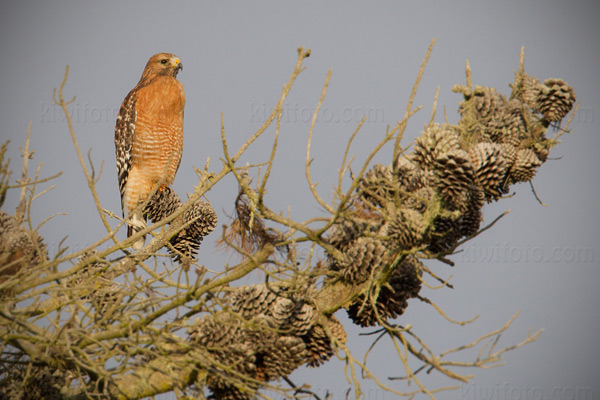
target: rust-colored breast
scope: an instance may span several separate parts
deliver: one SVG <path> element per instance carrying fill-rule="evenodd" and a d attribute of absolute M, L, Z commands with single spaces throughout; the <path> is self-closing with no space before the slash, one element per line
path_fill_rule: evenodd
<path fill-rule="evenodd" d="M 137 95 L 135 131 L 132 149 L 132 169 L 136 169 L 139 174 L 154 184 L 162 180 L 163 184 L 170 185 L 173 181 L 181 159 L 183 147 L 183 123 L 185 100 L 185 95 L 182 85 L 177 79 L 166 76 L 159 76 L 148 85 L 140 88 Z"/>

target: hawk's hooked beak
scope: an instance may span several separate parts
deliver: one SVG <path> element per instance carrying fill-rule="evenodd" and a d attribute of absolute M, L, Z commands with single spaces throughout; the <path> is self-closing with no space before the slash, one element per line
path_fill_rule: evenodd
<path fill-rule="evenodd" d="M 183 70 L 183 66 L 179 59 L 176 59 L 174 62 L 173 68 L 175 68 L 177 72 Z"/>

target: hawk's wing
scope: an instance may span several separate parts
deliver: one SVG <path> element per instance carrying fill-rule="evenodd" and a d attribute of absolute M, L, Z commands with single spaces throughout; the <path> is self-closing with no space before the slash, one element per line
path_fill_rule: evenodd
<path fill-rule="evenodd" d="M 135 106 L 137 98 L 137 90 L 132 90 L 123 101 L 116 122 L 114 139 L 116 154 L 116 162 L 118 177 L 119 188 L 121 197 L 121 202 L 123 213 L 125 215 L 125 188 L 128 179 L 132 161 L 131 159 L 132 155 L 133 139 L 135 130 L 136 112 Z"/>

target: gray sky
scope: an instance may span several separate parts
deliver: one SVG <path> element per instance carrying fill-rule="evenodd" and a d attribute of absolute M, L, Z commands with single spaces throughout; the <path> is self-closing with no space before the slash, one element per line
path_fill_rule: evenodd
<path fill-rule="evenodd" d="M 526 185 L 515 186 L 517 196 L 485 207 L 486 222 L 509 208 L 513 211 L 491 230 L 467 244 L 453 269 L 438 263 L 429 264 L 439 275 L 453 275 L 454 290 L 422 290 L 456 320 L 481 315 L 478 321 L 467 327 L 452 326 L 429 307 L 414 301 L 400 321 L 411 325 L 437 353 L 466 342 L 503 325 L 517 309 L 523 312 L 499 344 L 509 345 L 524 339 L 529 328 L 545 330 L 538 341 L 507 355 L 505 367 L 468 371 L 476 377 L 458 390 L 440 395 L 442 399 L 579 399 L 600 398 L 600 347 L 598 341 L 600 290 L 600 217 L 597 209 L 600 138 L 595 124 L 600 117 L 598 4 L 592 1 L 420 2 L 191 2 L 139 1 L 131 2 L 3 2 L 0 11 L 0 136 L 9 140 L 13 171 L 19 171 L 19 148 L 23 143 L 28 122 L 32 121 L 31 146 L 36 152 L 34 161 L 43 162 L 42 177 L 62 171 L 56 189 L 39 199 L 33 215 L 36 224 L 51 214 L 69 211 L 41 228 L 52 253 L 65 234 L 72 249 L 77 251 L 101 237 L 103 228 L 96 213 L 62 116 L 52 101 L 52 89 L 60 84 L 67 63 L 72 70 L 64 93 L 78 96 L 71 107 L 81 149 L 93 148 L 94 162 L 105 161 L 103 174 L 98 186 L 103 206 L 120 214 L 114 157 L 113 130 L 117 110 L 126 93 L 135 85 L 149 56 L 162 51 L 178 54 L 186 68 L 179 76 L 187 95 L 184 154 L 174 187 L 182 197 L 198 182 L 192 166 L 202 167 L 210 156 L 213 170 L 220 170 L 220 114 L 224 115 L 230 146 L 235 149 L 263 123 L 293 68 L 300 44 L 313 50 L 287 101 L 276 170 L 270 183 L 271 207 L 302 219 L 323 213 L 312 199 L 304 179 L 303 158 L 309 123 L 329 68 L 334 72 L 313 142 L 313 173 L 322 195 L 329 199 L 346 140 L 364 114 L 369 117 L 353 148 L 358 162 L 402 115 L 419 66 L 432 37 L 438 39 L 416 100 L 425 107 L 409 124 L 404 142 L 407 146 L 428 120 L 436 87 L 440 85 L 439 110 L 446 106 L 449 120 L 456 123 L 459 96 L 449 91 L 454 83 L 464 83 L 464 61 L 469 58 L 475 84 L 495 87 L 506 95 L 518 64 L 520 47 L 526 46 L 526 71 L 540 78 L 561 77 L 574 87 L 582 106 L 572 125 L 573 130 L 553 152 L 534 180 L 537 193 L 550 207 L 540 206 Z M 293 376 L 296 382 L 309 381 L 317 391 L 331 390 L 341 400 L 347 387 L 340 362 L 334 361 L 319 369 L 300 368 Z M 403 368 L 387 341 L 378 346 L 368 362 L 380 379 L 402 374 Z M 224 223 L 232 208 L 235 183 L 229 178 L 207 195 Z M 350 347 L 360 359 L 368 342 L 340 311 L 337 316 L 346 323 Z M 200 262 L 218 269 L 226 258 L 212 249 L 217 232 L 202 245 Z M 250 150 L 242 162 L 262 162 L 270 150 L 271 131 Z M 362 382 L 368 399 L 389 399 L 394 396 L 378 392 L 372 380 Z M 453 383 L 435 374 L 423 380 L 432 388 Z M 3 207 L 12 213 L 17 195 L 14 191 Z M 392 152 L 387 148 L 376 161 L 388 163 Z M 400 390 L 406 389 L 399 381 L 388 383 Z"/>

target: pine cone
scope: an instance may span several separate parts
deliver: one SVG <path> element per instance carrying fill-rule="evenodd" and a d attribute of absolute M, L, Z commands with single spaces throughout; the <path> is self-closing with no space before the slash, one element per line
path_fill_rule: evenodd
<path fill-rule="evenodd" d="M 471 236 L 477 232 L 482 221 L 482 210 L 485 198 L 482 189 L 476 188 L 470 191 L 466 209 L 463 211 L 461 216 L 457 219 L 458 227 L 458 231 L 461 237 Z"/>
<path fill-rule="evenodd" d="M 256 330 L 251 330 L 243 326 L 239 319 L 232 318 L 230 314 L 211 315 L 204 318 L 188 328 L 188 333 L 190 341 L 206 348 L 215 363 L 210 366 L 211 372 L 208 377 L 207 383 L 215 399 L 228 398 L 247 398 L 245 397 L 252 398 L 252 394 L 257 387 L 256 383 L 249 381 L 241 381 L 237 375 L 241 374 L 245 376 L 253 377 L 258 374 L 258 366 L 257 353 L 270 346 L 275 342 L 276 336 L 267 326 L 266 321 L 257 320 Z"/>
<path fill-rule="evenodd" d="M 176 261 L 184 264 L 195 258 L 203 238 L 215 229 L 217 222 L 217 216 L 210 203 L 200 200 L 184 212 L 183 221 L 189 225 L 170 240 L 173 249 L 169 248 L 169 252 Z M 184 205 L 178 195 L 168 186 L 157 191 L 147 205 L 145 211 L 146 216 L 155 223 L 169 216 Z"/>
<path fill-rule="evenodd" d="M 174 260 L 180 263 L 185 263 L 195 258 L 196 255 L 204 236 L 213 231 L 217 223 L 217 217 L 215 212 L 209 202 L 199 201 L 184 213 L 184 222 L 189 225 L 171 238 L 170 242 L 174 249 L 168 248 Z"/>
<path fill-rule="evenodd" d="M 398 157 L 396 161 L 397 175 L 396 179 L 401 190 L 407 191 L 411 191 L 415 189 L 414 184 L 415 174 L 418 167 L 408 158 L 403 154 Z"/>
<path fill-rule="evenodd" d="M 422 214 L 412 209 L 405 208 L 398 211 L 393 219 L 389 222 L 388 235 L 396 241 L 400 249 L 407 250 L 412 248 L 420 243 L 425 233 L 425 229 L 426 229 Z"/>
<path fill-rule="evenodd" d="M 355 324 L 365 327 L 368 326 L 374 326 L 378 324 L 378 320 L 377 316 L 383 320 L 394 318 L 402 314 L 408 304 L 407 299 L 414 297 L 419 293 L 421 286 L 421 282 L 419 278 L 422 265 L 418 259 L 414 257 L 406 257 L 394 270 L 391 275 L 388 283 L 390 287 L 381 285 L 378 296 L 375 300 L 375 306 L 373 308 L 372 299 L 365 299 L 365 295 L 361 295 L 347 310 L 349 316 Z"/>
<path fill-rule="evenodd" d="M 457 208 L 462 208 L 464 205 L 465 197 L 469 187 L 473 185 L 474 179 L 472 163 L 468 153 L 462 150 L 453 150 L 444 154 L 436 160 L 435 165 L 434 173 L 437 179 L 436 186 L 443 199 L 452 204 Z"/>
<path fill-rule="evenodd" d="M 410 176 L 417 167 L 416 166 L 406 155 L 402 154 L 401 154 L 396 161 L 396 166 L 399 176 L 406 175 Z"/>
<path fill-rule="evenodd" d="M 370 203 L 376 206 L 383 206 L 386 202 L 395 197 L 398 188 L 398 184 L 392 172 L 392 168 L 381 164 L 375 164 L 364 176 L 360 181 L 357 190 L 360 194 L 361 199 Z"/>
<path fill-rule="evenodd" d="M 43 241 L 43 239 L 36 231 L 32 231 L 22 226 L 18 226 L 12 216 L 0 210 L 0 283 L 17 274 L 21 270 L 27 268 L 31 268 L 47 259 L 47 248 Z"/>
<path fill-rule="evenodd" d="M 327 318 L 327 325 L 331 334 L 335 340 L 341 344 L 345 344 L 347 341 L 347 335 L 345 330 L 343 326 L 339 320 L 332 315 Z"/>
<path fill-rule="evenodd" d="M 403 197 L 404 202 L 403 203 L 404 207 L 412 209 L 422 214 L 426 212 L 429 206 L 429 204 L 434 194 L 434 190 L 430 185 L 424 186 L 410 193 L 405 194 Z"/>
<path fill-rule="evenodd" d="M 116 311 L 117 306 L 121 303 L 122 295 L 122 289 L 119 284 L 100 277 L 98 282 L 99 288 L 94 291 L 90 296 L 92 305 L 95 310 L 95 320 L 99 321 L 105 318 L 110 318 Z"/>
<path fill-rule="evenodd" d="M 512 144 L 504 143 L 500 145 L 500 153 L 502 157 L 506 162 L 507 169 L 508 168 L 513 165 L 513 164 L 516 158 L 517 152 L 517 147 L 513 146 Z"/>
<path fill-rule="evenodd" d="M 273 303 L 269 311 L 273 318 L 276 325 L 275 326 L 282 330 L 286 330 L 290 328 L 288 320 L 289 321 L 294 313 L 296 305 L 293 301 L 287 298 L 283 297 L 277 297 Z"/>
<path fill-rule="evenodd" d="M 517 152 L 517 154 L 515 162 L 511 169 L 509 174 L 511 181 L 515 183 L 520 182 L 527 182 L 532 179 L 537 171 L 537 169 L 542 163 L 534 152 L 529 149 L 522 149 Z"/>
<path fill-rule="evenodd" d="M 200 247 L 203 238 L 192 238 L 182 235 L 180 236 L 174 236 L 170 241 L 172 248 L 168 249 L 170 254 L 173 259 L 180 264 L 182 264 L 189 268 L 189 264 L 196 256 Z"/>
<path fill-rule="evenodd" d="M 157 190 L 152 198 L 148 203 L 145 210 L 145 214 L 151 221 L 155 223 L 169 216 L 184 204 L 176 193 L 169 187 L 165 187 L 160 190 Z"/>
<path fill-rule="evenodd" d="M 430 169 L 434 168 L 436 160 L 449 151 L 460 149 L 458 134 L 453 126 L 446 124 L 433 124 L 426 129 L 420 136 L 415 139 L 411 160 L 415 162 L 420 167 L 426 169 Z"/>
<path fill-rule="evenodd" d="M 487 125 L 486 130 L 487 134 L 492 142 L 497 143 L 506 143 L 516 147 L 527 135 L 527 127 L 523 113 L 523 103 L 517 99 L 513 99 L 507 103 L 500 109 L 495 118 L 491 119 Z"/>
<path fill-rule="evenodd" d="M 501 109 L 506 102 L 505 96 L 497 92 L 495 88 L 477 86 L 473 96 L 462 102 L 459 106 L 459 113 L 464 116 L 465 113 L 468 108 L 468 102 L 472 100 L 476 118 L 480 120 L 485 126 L 491 120 L 497 117 Z"/>
<path fill-rule="evenodd" d="M 249 318 L 249 324 L 229 313 L 208 316 L 189 327 L 188 332 L 190 341 L 206 348 L 215 362 L 211 369 L 207 383 L 213 394 L 213 398 L 237 398 L 241 396 L 250 396 L 257 388 L 256 381 L 267 381 L 288 375 L 307 360 L 307 354 L 304 336 L 309 335 L 313 327 L 314 309 L 302 299 L 296 301 L 282 295 L 292 293 L 283 288 L 278 294 L 262 284 L 239 288 L 231 297 L 231 310 Z M 237 373 L 250 377 L 255 381 L 241 381 Z M 298 297 L 298 292 L 292 292 Z"/>
<path fill-rule="evenodd" d="M 256 284 L 258 285 L 245 286 L 238 288 L 233 295 L 231 301 L 231 307 L 234 312 L 239 312 L 245 319 L 249 319 L 261 314 L 266 314 L 277 297 L 277 294 L 272 291 L 263 284 Z"/>
<path fill-rule="evenodd" d="M 16 226 L 14 219 L 12 216 L 5 212 L 0 210 L 0 237 L 4 235 L 5 233 L 6 232 L 11 230 L 15 228 Z"/>
<path fill-rule="evenodd" d="M 0 380 L 0 399 L 5 400 L 31 400 L 35 399 L 56 400 L 64 399 L 63 389 L 69 387 L 72 377 L 70 373 L 57 369 L 44 366 L 33 366 L 30 368 L 18 367 L 14 368 Z"/>
<path fill-rule="evenodd" d="M 340 266 L 345 280 L 352 283 L 360 283 L 366 281 L 369 277 L 372 270 L 386 264 L 390 259 L 390 255 L 384 243 L 378 239 L 370 237 L 360 237 L 349 246 L 346 255 L 346 260 L 344 264 Z"/>
<path fill-rule="evenodd" d="M 343 251 L 359 236 L 364 224 L 360 224 L 360 226 L 354 221 L 345 219 L 336 223 L 332 226 L 331 231 L 328 237 L 329 243 L 337 249 Z"/>
<path fill-rule="evenodd" d="M 539 79 L 533 76 L 524 73 L 522 80 L 522 86 L 521 97 L 522 101 L 528 105 L 535 113 L 539 112 L 537 100 L 541 87 Z"/>
<path fill-rule="evenodd" d="M 188 337 L 191 342 L 196 342 L 210 349 L 211 347 L 220 348 L 227 348 L 231 343 L 240 342 L 243 338 L 243 333 L 240 322 L 231 318 L 229 315 L 225 314 L 224 315 L 208 316 L 202 319 L 197 319 L 195 323 L 188 328 Z"/>
<path fill-rule="evenodd" d="M 501 193 L 500 189 L 505 179 L 507 171 L 507 165 L 506 161 L 501 154 L 501 148 L 498 144 L 484 143 L 480 143 L 473 146 L 469 149 L 469 154 L 471 158 L 477 184 L 484 190 L 485 195 L 488 200 L 498 198 Z"/>
<path fill-rule="evenodd" d="M 537 101 L 538 107 L 544 118 L 551 122 L 561 121 L 570 111 L 576 101 L 576 96 L 572 87 L 562 80 L 560 79 L 547 79 L 541 87 L 537 97 Z"/>
<path fill-rule="evenodd" d="M 324 330 L 320 325 L 314 325 L 307 335 L 303 337 L 306 349 L 306 363 L 311 367 L 316 367 L 322 364 L 326 361 L 330 359 L 334 352 L 331 342 Z"/>
<path fill-rule="evenodd" d="M 462 238 L 461 226 L 458 218 L 438 217 L 434 219 L 432 232 L 430 235 L 430 243 L 428 248 L 430 252 L 437 253 L 444 252 L 449 250 L 456 246 L 457 242 Z"/>
<path fill-rule="evenodd" d="M 98 282 L 98 278 L 103 279 L 100 274 L 107 269 L 110 265 L 107 260 L 102 258 L 94 261 L 91 261 L 81 269 L 71 276 L 66 283 L 67 288 L 72 288 L 77 292 L 77 296 L 83 299 L 88 299 L 90 295 L 97 289 L 95 284 Z M 97 256 L 98 251 L 94 249 L 81 255 L 78 259 L 78 264 L 84 261 Z"/>
<path fill-rule="evenodd" d="M 288 320 L 289 324 L 289 334 L 297 336 L 302 336 L 307 334 L 310 329 L 314 324 L 314 310 L 312 306 L 306 303 L 298 302 L 296 305 L 294 312 Z"/>
<path fill-rule="evenodd" d="M 198 201 L 184 213 L 184 219 L 186 223 L 190 223 L 190 225 L 185 229 L 188 236 L 197 238 L 206 236 L 215 229 L 217 222 L 217 217 L 216 213 L 209 202 L 202 201 Z"/>
<path fill-rule="evenodd" d="M 313 325 L 310 331 L 303 338 L 306 349 L 306 364 L 311 367 L 316 367 L 327 361 L 333 356 L 334 352 L 333 346 L 331 340 L 321 325 Z M 328 329 L 335 339 L 340 343 L 345 344 L 347 339 L 345 330 L 337 318 L 333 316 L 328 316 L 327 321 Z"/>
<path fill-rule="evenodd" d="M 306 349 L 304 341 L 300 337 L 294 336 L 279 336 L 273 346 L 269 351 L 265 352 L 263 356 L 262 363 L 260 367 L 267 381 L 276 379 L 283 376 L 287 376 L 298 367 L 304 363 L 306 356 Z"/>
<path fill-rule="evenodd" d="M 257 347 L 254 341 L 246 339 L 243 335 L 241 339 L 230 344 L 225 348 L 217 349 L 212 352 L 216 357 L 220 364 L 232 367 L 235 370 L 247 376 L 253 376 L 255 373 L 257 368 L 256 349 Z"/>
<path fill-rule="evenodd" d="M 261 315 L 269 317 L 270 326 L 275 329 L 292 335 L 301 336 L 306 334 L 314 322 L 314 308 L 302 299 L 298 300 L 293 300 L 285 296 L 285 292 L 276 293 L 271 289 L 267 288 L 265 284 L 258 284 L 247 287 L 245 286 L 236 290 L 231 299 L 231 307 L 232 311 L 240 313 L 246 320 Z"/>

